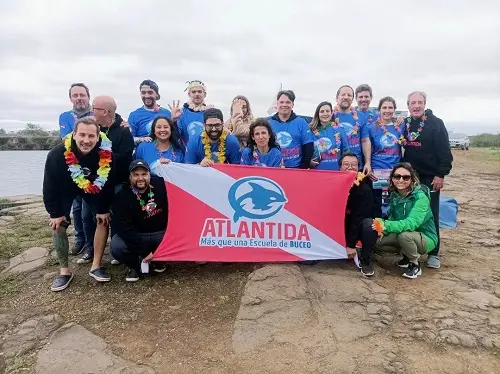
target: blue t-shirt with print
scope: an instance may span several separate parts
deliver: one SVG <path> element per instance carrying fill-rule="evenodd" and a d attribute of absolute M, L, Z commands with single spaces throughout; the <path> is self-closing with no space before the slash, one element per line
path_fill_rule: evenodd
<path fill-rule="evenodd" d="M 204 111 L 194 111 L 189 108 L 187 104 L 184 104 L 181 115 L 178 119 L 177 124 L 179 131 L 180 136 L 184 143 L 184 144 L 188 144 L 191 137 L 198 137 L 204 130 Z"/>
<path fill-rule="evenodd" d="M 401 157 L 401 146 L 399 142 L 401 136 L 404 128 L 403 126 L 396 127 L 393 123 L 385 125 L 385 129 L 376 123 L 373 123 L 369 128 L 369 134 L 372 145 L 372 152 L 371 165 L 373 170 L 392 169 L 394 165 L 400 161 Z"/>
<path fill-rule="evenodd" d="M 336 171 L 340 170 L 338 162 L 342 155 L 344 149 L 346 148 L 347 142 L 346 136 L 343 129 L 339 125 L 335 128 L 329 125 L 325 129 L 323 126 L 320 130 L 313 131 L 313 135 L 316 139 L 314 143 L 315 148 L 314 157 L 320 164 L 315 168 L 318 170 L 331 170 Z"/>
<path fill-rule="evenodd" d="M 205 153 L 201 135 L 197 136 L 191 136 L 188 143 L 185 158 L 185 163 L 190 164 L 199 164 L 205 157 Z M 239 164 L 240 162 L 241 155 L 239 143 L 237 139 L 234 135 L 229 134 L 226 138 L 225 151 L 226 159 L 225 163 L 234 164 Z M 212 160 L 217 163 L 219 160 L 219 142 L 211 142 L 211 146 Z"/>
<path fill-rule="evenodd" d="M 165 158 L 177 163 L 183 163 L 185 158 L 184 151 L 179 149 L 174 149 L 171 144 L 170 149 L 163 151 L 159 151 L 156 146 L 156 142 L 143 142 L 138 145 L 135 154 L 135 159 L 144 159 L 153 169 L 153 166 L 159 159 L 161 157 Z"/>
<path fill-rule="evenodd" d="M 130 126 L 133 137 L 147 137 L 151 135 L 152 123 L 155 118 L 159 116 L 164 116 L 170 119 L 171 117 L 171 112 L 167 109 L 160 107 L 156 110 L 152 110 L 141 107 L 130 113 L 128 118 L 128 122 Z"/>
<path fill-rule="evenodd" d="M 361 139 L 369 138 L 368 129 L 366 125 L 360 121 L 359 116 L 356 120 L 351 112 L 343 113 L 338 112 L 335 117 L 338 121 L 339 125 L 343 128 L 346 136 L 347 142 L 347 149 L 354 154 L 359 158 L 361 165 L 363 160 L 363 156 L 361 144 Z"/>
<path fill-rule="evenodd" d="M 296 116 L 293 112 L 290 118 L 287 122 L 282 122 L 277 114 L 269 118 L 269 122 L 276 136 L 276 140 L 280 147 L 284 162 L 285 168 L 297 168 L 300 166 L 302 159 L 302 146 L 309 143 L 313 143 L 315 139 L 306 121 L 301 117 Z"/>
<path fill-rule="evenodd" d="M 283 164 L 283 158 L 280 150 L 274 147 L 269 150 L 267 154 L 263 154 L 256 148 L 254 148 L 254 152 L 251 151 L 250 147 L 246 147 L 242 152 L 240 164 L 245 165 L 257 166 L 270 167 L 281 167 Z"/>
<path fill-rule="evenodd" d="M 367 111 L 363 111 L 359 110 L 356 108 L 358 116 L 358 118 L 360 122 L 363 126 L 371 126 L 371 124 L 376 122 L 377 121 L 379 117 L 379 112 L 374 109 L 368 109 Z"/>
<path fill-rule="evenodd" d="M 87 113 L 80 117 L 78 117 L 76 113 L 72 111 L 68 111 L 60 114 L 59 119 L 59 130 L 61 138 L 64 138 L 65 136 L 73 131 L 74 125 L 77 119 L 83 118 L 88 116 L 92 116 L 94 114 L 91 112 Z"/>

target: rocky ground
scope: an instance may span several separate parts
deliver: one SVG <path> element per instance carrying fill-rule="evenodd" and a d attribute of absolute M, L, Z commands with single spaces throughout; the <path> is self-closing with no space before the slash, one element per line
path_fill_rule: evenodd
<path fill-rule="evenodd" d="M 50 292 L 49 287 L 56 270 L 55 261 L 51 255 L 51 240 L 42 205 L 37 197 L 16 198 L 16 206 L 0 210 L 0 269 L 4 269 L 0 278 L 0 373 L 202 373 L 451 373 L 500 373 L 500 151 L 473 149 L 469 151 L 456 151 L 453 174 L 447 178 L 444 194 L 454 196 L 460 204 L 459 225 L 455 230 L 443 230 L 442 267 L 439 271 L 425 268 L 423 276 L 416 280 L 404 279 L 394 264 L 395 257 L 377 258 L 376 277 L 369 279 L 363 278 L 352 263 L 345 261 L 329 261 L 313 266 L 290 264 L 207 264 L 172 264 L 167 272 L 135 284 L 124 284 L 124 269 L 120 266 L 110 268 L 114 279 L 110 284 L 95 284 L 86 274 L 88 266 L 75 266 L 77 276 L 68 290 L 57 294 Z"/>

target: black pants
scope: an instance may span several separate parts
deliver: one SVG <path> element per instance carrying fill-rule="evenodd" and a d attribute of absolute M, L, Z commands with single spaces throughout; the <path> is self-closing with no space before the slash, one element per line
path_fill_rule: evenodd
<path fill-rule="evenodd" d="M 157 231 L 159 232 L 143 233 L 136 235 L 140 242 L 138 247 L 133 249 L 128 247 L 121 237 L 117 233 L 112 237 L 111 244 L 111 251 L 113 258 L 124 264 L 130 268 L 140 272 L 141 264 L 142 259 L 143 259 L 156 250 L 163 239 L 165 231 Z"/>
<path fill-rule="evenodd" d="M 360 226 L 359 239 L 361 241 L 362 245 L 360 256 L 361 265 L 366 265 L 370 264 L 373 254 L 374 247 L 378 236 L 377 232 L 372 229 L 373 219 L 371 218 L 365 218 Z"/>
<path fill-rule="evenodd" d="M 431 191 L 430 195 L 431 197 L 430 201 L 431 211 L 432 211 L 435 225 L 438 239 L 437 247 L 428 254 L 430 255 L 437 256 L 439 255 L 440 243 L 439 217 L 440 192 L 441 191 L 433 191 L 433 187 L 431 183 L 432 183 L 434 177 L 430 176 L 419 176 L 421 184 L 426 185 Z"/>
<path fill-rule="evenodd" d="M 373 193 L 373 216 L 377 218 L 382 217 L 383 217 L 382 212 L 382 189 L 372 189 Z"/>

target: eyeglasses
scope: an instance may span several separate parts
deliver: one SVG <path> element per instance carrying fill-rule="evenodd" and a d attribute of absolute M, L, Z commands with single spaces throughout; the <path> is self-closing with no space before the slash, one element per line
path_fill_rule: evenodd
<path fill-rule="evenodd" d="M 359 169 L 358 168 L 358 163 L 342 163 L 341 166 L 343 168 Z"/>
<path fill-rule="evenodd" d="M 409 181 L 411 179 L 411 175 L 404 175 L 397 174 L 393 175 L 392 179 L 397 180 Z"/>
<path fill-rule="evenodd" d="M 224 124 L 213 124 L 215 125 L 209 124 L 204 125 L 208 128 L 217 129 L 222 129 L 223 125 Z"/>

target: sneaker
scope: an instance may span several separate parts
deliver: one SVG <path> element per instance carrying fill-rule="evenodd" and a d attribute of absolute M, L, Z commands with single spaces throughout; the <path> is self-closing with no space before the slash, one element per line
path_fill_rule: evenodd
<path fill-rule="evenodd" d="M 140 278 L 140 274 L 134 269 L 129 269 L 126 275 L 125 280 L 127 282 L 137 282 Z"/>
<path fill-rule="evenodd" d="M 420 264 L 409 263 L 408 267 L 404 273 L 402 274 L 403 276 L 404 277 L 412 279 L 415 279 L 422 274 L 422 270 L 421 269 Z"/>
<path fill-rule="evenodd" d="M 88 274 L 97 281 L 100 282 L 109 282 L 111 279 L 104 268 L 96 268 L 96 269 L 89 271 L 89 273 Z"/>
<path fill-rule="evenodd" d="M 69 275 L 58 275 L 54 280 L 51 286 L 51 291 L 57 292 L 65 289 L 68 287 L 74 276 L 72 273 Z"/>
<path fill-rule="evenodd" d="M 110 263 L 112 264 L 110 265 L 119 265 L 120 263 L 118 260 L 114 259 L 112 259 Z"/>
<path fill-rule="evenodd" d="M 166 266 L 164 263 L 160 262 L 151 262 L 150 265 L 153 271 L 157 273 L 162 273 L 166 271 Z"/>
<path fill-rule="evenodd" d="M 73 257 L 74 256 L 78 255 L 82 253 L 84 249 L 84 244 L 80 243 L 75 243 L 71 249 L 70 248 L 70 253 Z"/>
<path fill-rule="evenodd" d="M 372 264 L 369 264 L 365 265 L 361 265 L 361 273 L 365 276 L 370 277 L 374 275 L 374 269 Z"/>
<path fill-rule="evenodd" d="M 440 268 L 440 260 L 438 256 L 430 255 L 429 254 L 427 261 L 427 265 L 425 265 L 429 268 L 438 269 Z"/>
<path fill-rule="evenodd" d="M 93 253 L 89 251 L 87 251 L 81 258 L 77 260 L 77 264 L 87 264 L 93 261 Z"/>
<path fill-rule="evenodd" d="M 410 262 L 409 261 L 408 256 L 407 258 L 404 254 L 403 257 L 397 264 L 400 268 L 408 268 Z"/>

